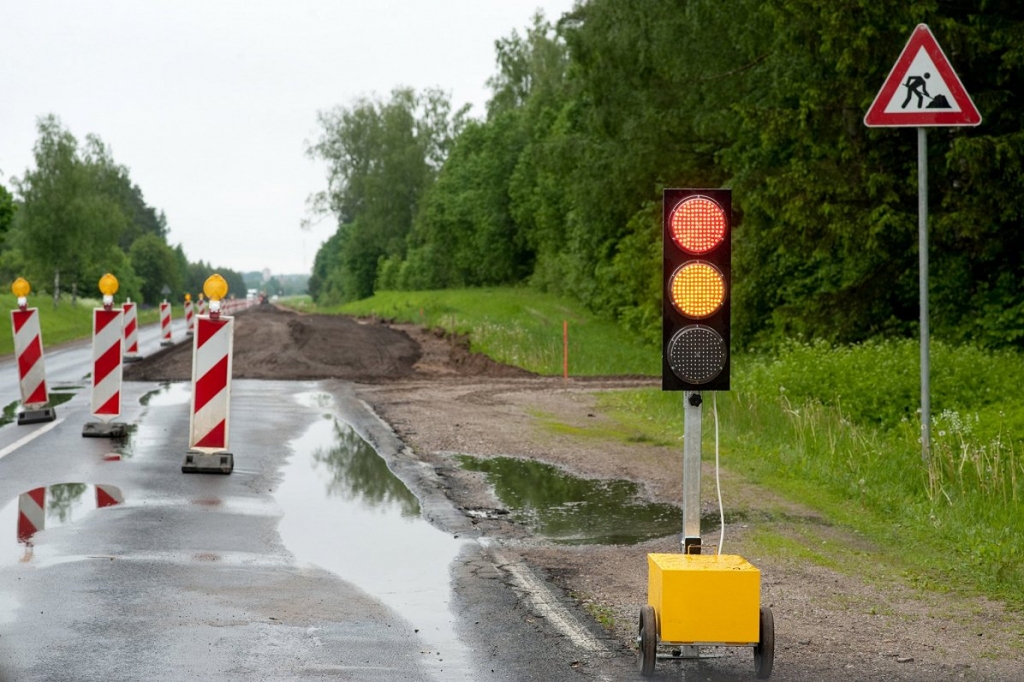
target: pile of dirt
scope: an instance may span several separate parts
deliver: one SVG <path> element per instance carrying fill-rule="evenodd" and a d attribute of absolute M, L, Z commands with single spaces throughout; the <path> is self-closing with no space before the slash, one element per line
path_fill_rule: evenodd
<path fill-rule="evenodd" d="M 361 320 L 335 315 L 304 314 L 271 305 L 260 305 L 236 315 L 232 359 L 232 378 L 239 379 L 300 380 L 337 379 L 371 384 L 408 378 L 418 374 L 451 374 L 465 376 L 520 376 L 530 374 L 520 369 L 499 364 L 480 354 L 471 353 L 466 339 L 423 330 L 393 328 L 379 320 Z M 124 367 L 124 380 L 144 381 L 191 380 L 191 343 L 184 341 Z M 431 347 L 431 353 L 425 364 L 423 347 L 410 332 Z"/>

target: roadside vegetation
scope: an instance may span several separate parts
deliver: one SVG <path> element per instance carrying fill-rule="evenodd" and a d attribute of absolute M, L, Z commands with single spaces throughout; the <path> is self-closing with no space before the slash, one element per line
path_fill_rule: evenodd
<path fill-rule="evenodd" d="M 919 432 L 919 349 L 915 340 L 895 339 L 848 345 L 790 342 L 770 351 L 738 353 L 733 359 L 733 390 L 716 395 L 721 427 L 723 465 L 755 482 L 772 488 L 876 542 L 889 566 L 923 588 L 983 594 L 1024 606 L 1024 516 L 1018 512 L 1024 497 L 1024 401 L 1017 387 L 1024 385 L 1024 358 L 1013 350 L 990 350 L 932 342 L 933 443 L 928 461 L 923 461 Z M 305 308 L 416 323 L 470 336 L 472 349 L 541 374 L 561 375 L 562 320 L 570 321 L 570 376 L 640 374 L 656 376 L 660 373 L 660 349 L 593 316 L 576 303 L 525 289 L 475 289 L 426 292 L 385 292 L 341 307 Z M 599 400 L 604 410 L 621 424 L 622 438 L 681 445 L 682 413 L 679 394 L 654 388 L 604 393 Z M 774 549 L 783 553 L 807 549 L 778 539 Z"/>
<path fill-rule="evenodd" d="M 28 299 L 28 307 L 39 309 L 40 329 L 44 352 L 64 342 L 90 338 L 92 333 L 92 310 L 102 305 L 100 300 L 79 297 L 73 306 L 70 297 L 66 293 L 62 298 L 61 305 L 54 307 L 51 295 L 36 296 L 31 294 Z M 0 356 L 14 353 L 10 313 L 6 311 L 6 333 L 0 333 Z M 159 321 L 159 310 L 155 308 L 143 309 L 139 308 L 138 313 L 139 325 L 152 323 Z M 17 310 L 16 297 L 10 293 L 0 294 L 0 310 L 8 311 Z M 118 298 L 116 303 L 120 304 L 122 299 Z"/>

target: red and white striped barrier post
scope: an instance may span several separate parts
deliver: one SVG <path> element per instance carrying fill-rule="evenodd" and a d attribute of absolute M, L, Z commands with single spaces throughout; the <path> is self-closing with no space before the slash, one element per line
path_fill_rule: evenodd
<path fill-rule="evenodd" d="M 227 282 L 218 274 L 214 274 L 204 283 L 204 291 L 212 301 L 209 315 L 197 316 L 193 347 L 192 380 L 189 445 L 182 468 L 182 473 L 217 473 L 230 474 L 233 469 L 233 455 L 228 449 L 228 441 L 230 414 L 230 387 L 232 368 L 233 334 L 233 317 L 220 315 L 220 303 L 227 292 Z"/>
<path fill-rule="evenodd" d="M 118 487 L 104 484 L 96 484 L 95 487 L 97 508 L 103 508 L 117 505 L 123 503 L 124 499 L 124 495 Z"/>
<path fill-rule="evenodd" d="M 127 434 L 127 424 L 113 421 L 120 414 L 121 402 L 123 335 L 123 310 L 113 309 L 113 294 L 118 290 L 118 282 L 112 274 L 107 273 L 101 278 L 99 286 L 103 295 L 103 308 L 94 308 L 93 313 L 93 336 L 92 341 L 93 359 L 91 407 L 91 414 L 101 421 L 86 423 L 83 429 L 83 437 L 97 437 L 120 438 Z"/>
<path fill-rule="evenodd" d="M 49 404 L 45 376 L 45 369 L 38 308 L 27 308 L 27 297 L 31 290 L 28 282 L 19 276 L 12 285 L 12 292 L 17 296 L 18 310 L 11 311 L 11 317 L 15 351 L 18 367 L 22 406 L 22 410 L 17 416 L 18 425 L 51 421 L 55 420 L 55 411 Z"/>
<path fill-rule="evenodd" d="M 161 346 L 168 346 L 173 345 L 171 330 L 171 323 L 172 313 L 170 304 L 166 299 L 160 303 Z"/>
<path fill-rule="evenodd" d="M 45 529 L 45 507 L 46 487 L 40 487 L 19 495 L 17 530 L 17 541 L 26 544 L 31 544 L 31 540 L 37 532 Z"/>
<path fill-rule="evenodd" d="M 191 336 L 194 332 L 194 313 L 193 304 L 190 294 L 185 294 L 184 307 L 184 311 L 186 327 L 186 334 Z"/>
<path fill-rule="evenodd" d="M 206 315 L 209 313 L 208 300 L 205 298 L 203 293 L 200 293 L 198 303 L 198 315 Z"/>
<path fill-rule="evenodd" d="M 138 333 L 137 304 L 128 299 L 122 305 L 124 314 L 123 324 L 124 336 L 124 362 L 131 362 L 139 361 L 143 357 L 139 354 L 138 341 Z"/>

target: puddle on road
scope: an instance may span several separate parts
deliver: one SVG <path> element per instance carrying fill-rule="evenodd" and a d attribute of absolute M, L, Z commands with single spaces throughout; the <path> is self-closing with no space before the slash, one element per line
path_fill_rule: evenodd
<path fill-rule="evenodd" d="M 469 654 L 454 632 L 454 617 L 450 611 L 450 567 L 464 543 L 439 530 L 421 518 L 418 500 L 390 470 L 375 450 L 345 423 L 328 413 L 288 446 L 294 454 L 284 469 L 284 480 L 273 495 L 285 512 L 278 528 L 286 548 L 300 561 L 318 565 L 367 592 L 407 620 L 418 632 L 426 646 L 423 660 L 443 678 L 457 679 L 456 671 L 468 668 Z M 323 410 L 332 398 L 319 392 L 299 397 L 305 405 Z"/>
<path fill-rule="evenodd" d="M 4 406 L 0 415 L 0 427 L 5 426 L 16 421 L 21 403 L 19 399 Z M 75 393 L 59 392 L 55 392 L 51 391 L 47 394 L 49 406 L 55 407 L 68 401 L 74 397 Z"/>
<path fill-rule="evenodd" d="M 98 508 L 113 506 L 123 502 L 123 494 L 117 487 L 103 484 L 64 483 L 33 489 L 22 494 L 0 509 L 0 566 L 31 562 L 34 557 L 34 545 L 47 530 L 72 523 Z M 12 591 L 0 589 L 0 624 L 15 622 L 16 614 L 20 605 Z"/>
<path fill-rule="evenodd" d="M 562 544 L 632 544 L 681 532 L 681 510 L 675 505 L 644 502 L 638 498 L 638 485 L 629 481 L 584 479 L 573 476 L 555 466 L 535 461 L 506 457 L 483 459 L 462 455 L 457 458 L 464 469 L 484 473 L 502 504 L 509 508 L 512 517 L 552 541 Z"/>
<path fill-rule="evenodd" d="M 112 454 L 111 460 L 118 458 L 130 459 L 138 452 L 146 452 L 149 446 L 157 446 L 165 443 L 168 437 L 167 425 L 162 419 L 151 414 L 148 418 L 142 420 L 137 424 L 129 424 L 125 438 L 112 441 Z M 163 382 L 159 387 L 140 396 L 139 403 L 146 408 L 160 408 L 174 406 L 188 405 L 191 398 L 191 382 Z"/>
<path fill-rule="evenodd" d="M 145 393 L 139 400 L 140 404 L 144 406 L 158 407 L 185 404 L 189 403 L 191 395 L 191 386 L 190 382 L 164 382 L 158 389 Z"/>
<path fill-rule="evenodd" d="M 46 530 L 70 524 L 97 509 L 116 505 L 124 502 L 123 494 L 118 487 L 103 484 L 63 483 L 34 489 L 21 494 L 0 510 L 0 566 L 32 560 L 32 546 Z"/>

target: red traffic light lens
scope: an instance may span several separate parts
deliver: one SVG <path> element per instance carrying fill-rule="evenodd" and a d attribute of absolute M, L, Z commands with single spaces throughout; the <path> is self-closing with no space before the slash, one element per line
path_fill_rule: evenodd
<path fill-rule="evenodd" d="M 692 196 L 680 202 L 672 211 L 669 220 L 669 229 L 672 239 L 681 250 L 696 255 L 704 254 L 718 246 L 725 239 L 728 227 L 727 217 L 722 207 L 712 199 L 702 196 Z"/>
<path fill-rule="evenodd" d="M 700 319 L 708 317 L 720 309 L 725 300 L 725 278 L 722 272 L 712 264 L 704 261 L 690 261 L 681 266 L 672 274 L 669 289 L 672 304 L 682 314 L 691 318 Z"/>

